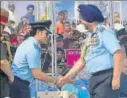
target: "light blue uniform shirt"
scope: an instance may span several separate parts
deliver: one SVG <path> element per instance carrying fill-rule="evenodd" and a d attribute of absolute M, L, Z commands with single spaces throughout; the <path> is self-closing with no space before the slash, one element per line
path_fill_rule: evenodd
<path fill-rule="evenodd" d="M 101 71 L 108 69 L 113 68 L 114 65 L 113 56 L 114 53 L 121 48 L 114 31 L 111 29 L 103 25 L 99 24 L 97 27 L 97 32 L 94 34 L 89 32 L 88 35 L 87 40 L 86 38 L 85 43 L 87 47 L 87 52 L 84 57 L 86 64 L 86 70 L 91 74 Z M 94 37 L 91 37 L 92 36 Z M 92 39 L 93 38 L 95 39 Z"/>
<path fill-rule="evenodd" d="M 25 80 L 31 82 L 34 78 L 31 71 L 32 68 L 41 68 L 41 49 L 40 45 L 34 37 L 31 37 L 26 40 L 17 48 L 16 53 L 14 57 L 14 59 L 13 63 L 11 67 L 13 74 L 23 80 Z"/>

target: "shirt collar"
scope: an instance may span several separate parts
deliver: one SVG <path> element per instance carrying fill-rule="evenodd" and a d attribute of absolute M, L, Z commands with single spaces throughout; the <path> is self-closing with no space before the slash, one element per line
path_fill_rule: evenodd
<path fill-rule="evenodd" d="M 99 23 L 97 26 L 97 28 L 101 28 L 102 27 L 102 23 Z"/>

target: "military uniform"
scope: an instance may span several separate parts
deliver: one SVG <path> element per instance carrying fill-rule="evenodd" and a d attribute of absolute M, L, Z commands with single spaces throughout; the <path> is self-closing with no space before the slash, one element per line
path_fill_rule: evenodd
<path fill-rule="evenodd" d="M 10 62 L 11 64 L 12 60 L 12 57 L 10 49 L 10 45 L 8 41 L 6 41 L 2 35 L 2 31 L 0 31 L 0 35 L 1 33 L 0 38 L 0 60 L 3 61 L 1 60 L 6 60 Z M 0 92 L 0 98 L 9 97 L 10 84 L 9 83 L 8 78 L 4 72 L 0 69 L 0 90 L 1 94 Z M 4 9 L 0 9 L 1 14 L 0 15 L 0 26 L 1 24 L 5 26 L 6 24 L 7 26 L 9 13 L 8 11 Z M 1 65 L 0 63 L 0 67 L 3 66 L 5 65 Z"/>
<path fill-rule="evenodd" d="M 100 11 L 96 6 L 92 5 L 88 5 L 82 4 L 83 5 L 79 5 L 79 11 L 82 19 L 88 22 L 89 23 L 97 22 L 96 31 L 94 32 L 91 31 L 87 33 L 87 37 L 83 46 L 82 45 L 81 57 L 84 62 L 85 60 L 85 65 L 86 69 L 89 73 L 91 76 L 89 82 L 90 80 L 89 86 L 90 84 L 90 94 L 91 98 L 119 98 L 119 89 L 117 90 L 112 90 L 112 85 L 111 87 L 113 74 L 114 61 L 113 56 L 115 52 L 121 49 L 121 48 L 114 31 L 111 29 L 101 24 L 103 23 L 100 23 L 104 21 L 104 18 Z"/>
<path fill-rule="evenodd" d="M 32 36 L 27 39 L 20 45 L 19 46 L 16 51 L 13 62 L 11 68 L 13 73 L 15 77 L 14 82 L 11 84 L 10 89 L 10 97 L 13 98 L 30 98 L 30 94 L 29 85 L 32 80 L 34 80 L 33 73 L 32 75 L 31 69 L 36 68 L 40 68 L 41 70 L 41 46 L 37 40 L 36 41 L 35 37 Z M 31 35 L 35 34 L 38 29 L 43 28 L 48 31 L 51 32 L 48 29 L 49 25 L 50 27 L 51 21 L 47 21 L 45 22 L 39 22 L 31 23 L 31 24 L 33 31 Z"/>

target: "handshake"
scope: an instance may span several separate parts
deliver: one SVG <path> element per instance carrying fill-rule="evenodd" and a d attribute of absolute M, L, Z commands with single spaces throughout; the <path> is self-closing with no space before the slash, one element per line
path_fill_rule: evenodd
<path fill-rule="evenodd" d="M 62 87 L 64 84 L 69 83 L 73 84 L 74 82 L 74 80 L 68 78 L 63 76 L 59 76 L 61 77 L 55 78 L 53 83 L 57 85 L 58 87 Z"/>

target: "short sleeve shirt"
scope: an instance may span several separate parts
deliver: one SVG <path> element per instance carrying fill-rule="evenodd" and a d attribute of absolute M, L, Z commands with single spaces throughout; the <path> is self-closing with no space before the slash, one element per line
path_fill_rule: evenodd
<path fill-rule="evenodd" d="M 64 32 L 64 24 L 59 21 L 56 23 L 56 33 L 59 34 L 63 34 Z"/>
<path fill-rule="evenodd" d="M 100 23 L 97 27 L 97 31 L 94 33 L 90 32 L 89 31 L 88 36 L 85 41 L 85 47 L 84 51 L 85 51 L 83 55 L 84 55 L 84 59 L 86 63 L 86 67 L 87 71 L 91 74 L 101 71 L 108 69 L 113 68 L 114 64 L 113 57 L 114 53 L 118 50 L 121 49 L 119 42 L 117 39 L 117 38 L 114 31 L 111 29 L 101 24 Z"/>
<path fill-rule="evenodd" d="M 16 51 L 16 54 L 15 54 L 13 63 L 11 69 L 12 67 L 12 71 L 14 75 L 19 77 L 20 79 L 25 80 L 30 82 L 34 79 L 33 75 L 31 71 L 32 68 L 41 68 L 41 49 L 40 45 L 34 37 L 31 37 L 26 40 L 20 45 L 19 46 Z"/>

